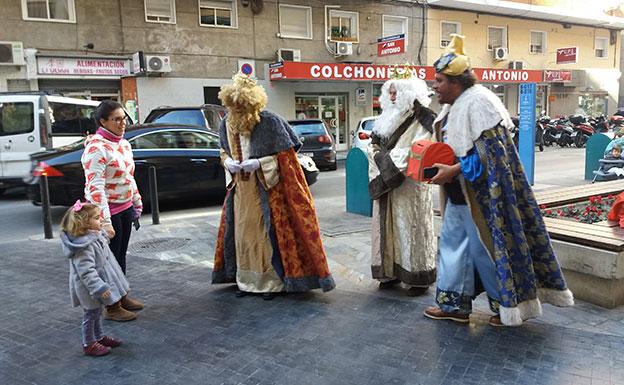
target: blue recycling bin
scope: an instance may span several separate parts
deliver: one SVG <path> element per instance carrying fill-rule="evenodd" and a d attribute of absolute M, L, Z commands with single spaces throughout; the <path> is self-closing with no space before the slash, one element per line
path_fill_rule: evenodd
<path fill-rule="evenodd" d="M 599 160 L 604 157 L 604 151 L 611 141 L 611 139 L 606 135 L 597 133 L 591 136 L 586 143 L 585 156 L 585 180 L 593 180 L 594 176 L 593 171 L 598 169 L 600 165 Z"/>
<path fill-rule="evenodd" d="M 366 154 L 359 148 L 354 148 L 349 151 L 346 160 L 346 211 L 352 213 L 372 217 L 372 200 L 368 191 L 368 159 Z"/>

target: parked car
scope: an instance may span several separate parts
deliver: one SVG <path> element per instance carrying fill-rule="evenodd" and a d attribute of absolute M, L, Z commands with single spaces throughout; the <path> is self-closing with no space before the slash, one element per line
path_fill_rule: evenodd
<path fill-rule="evenodd" d="M 208 196 L 221 197 L 225 195 L 225 174 L 220 162 L 220 147 L 218 135 L 202 127 L 182 125 L 162 124 L 149 124 L 130 127 L 124 136 L 132 146 L 136 168 L 135 177 L 139 190 L 145 201 L 149 199 L 148 167 L 156 166 L 157 182 L 159 199 L 165 200 L 186 197 L 204 197 Z M 39 177 L 44 174 L 48 176 L 51 205 L 71 206 L 76 200 L 84 197 L 84 174 L 80 160 L 84 149 L 84 140 L 59 148 L 32 154 L 32 169 L 27 191 L 29 199 L 36 205 L 40 205 Z M 319 172 L 311 160 L 301 156 L 300 161 L 309 184 L 314 183 Z"/>
<path fill-rule="evenodd" d="M 318 168 L 332 170 L 337 170 L 336 153 L 334 142 L 323 121 L 319 119 L 306 119 L 302 120 L 293 120 L 288 122 L 302 141 L 303 145 L 299 151 L 302 155 L 306 155 L 312 158 Z"/>
<path fill-rule="evenodd" d="M 353 134 L 352 141 L 352 148 L 356 147 L 362 149 L 366 154 L 367 150 L 367 147 L 370 142 L 370 138 L 374 124 L 378 116 L 370 116 L 362 119 L 359 122 L 356 130 Z"/>
<path fill-rule="evenodd" d="M 225 107 L 219 105 L 207 104 L 194 107 L 180 107 L 162 106 L 151 110 L 143 123 L 156 123 L 179 124 L 199 126 L 214 131 L 218 131 L 219 125 L 227 111 Z"/>
<path fill-rule="evenodd" d="M 24 179 L 29 177 L 30 163 L 30 153 L 61 146 L 78 141 L 89 133 L 93 133 L 97 127 L 94 117 L 95 111 L 100 102 L 88 100 L 48 95 L 42 92 L 20 92 L 16 93 L 0 93 L 0 195 L 9 187 L 24 185 Z M 130 117 L 126 115 L 128 125 L 133 123 Z"/>

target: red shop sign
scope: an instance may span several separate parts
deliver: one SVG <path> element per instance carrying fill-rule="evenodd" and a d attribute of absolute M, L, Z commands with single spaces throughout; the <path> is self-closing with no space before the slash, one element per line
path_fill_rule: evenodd
<path fill-rule="evenodd" d="M 384 81 L 389 79 L 394 75 L 395 71 L 404 71 L 404 67 L 396 67 L 392 65 L 379 65 L 348 63 L 320 63 L 298 62 L 285 62 L 271 64 L 269 68 L 270 80 L 329 80 L 352 81 Z M 433 67 L 410 66 L 413 75 L 424 80 L 433 80 L 435 76 L 435 71 Z"/>
<path fill-rule="evenodd" d="M 378 56 L 386 56 L 404 53 L 405 51 L 405 35 L 403 34 L 385 37 L 378 39 L 377 48 L 377 52 Z"/>
<path fill-rule="evenodd" d="M 544 81 L 547 82 L 568 82 L 572 80 L 572 73 L 571 71 L 549 70 L 544 70 Z"/>
<path fill-rule="evenodd" d="M 534 70 L 519 70 L 505 69 L 483 68 L 474 68 L 473 70 L 478 80 L 486 83 L 491 82 L 514 83 L 537 83 L 542 82 L 543 76 L 542 71 Z"/>
<path fill-rule="evenodd" d="M 578 47 L 568 47 L 564 48 L 558 48 L 556 51 L 556 63 L 559 64 L 577 63 L 578 55 Z"/>

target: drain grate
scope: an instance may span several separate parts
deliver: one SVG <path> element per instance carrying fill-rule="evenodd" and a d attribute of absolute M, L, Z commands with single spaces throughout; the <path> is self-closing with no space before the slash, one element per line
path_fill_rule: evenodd
<path fill-rule="evenodd" d="M 170 237 L 168 238 L 164 238 L 145 240 L 130 244 L 128 248 L 128 252 L 132 254 L 136 254 L 156 252 L 161 252 L 181 248 L 185 246 L 190 242 L 190 238 L 182 238 Z"/>

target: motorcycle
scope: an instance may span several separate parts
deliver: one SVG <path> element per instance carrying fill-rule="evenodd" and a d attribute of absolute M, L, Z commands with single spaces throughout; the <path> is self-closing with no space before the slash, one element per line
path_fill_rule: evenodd
<path fill-rule="evenodd" d="M 566 119 L 560 119 L 556 127 L 558 131 L 558 136 L 556 142 L 560 147 L 572 146 L 574 144 L 574 140 L 573 135 L 575 131 L 571 123 Z"/>
<path fill-rule="evenodd" d="M 540 120 L 536 121 L 535 145 L 537 145 L 541 153 L 544 149 L 544 128 Z M 513 120 L 514 126 L 510 131 L 513 140 L 516 148 L 519 148 L 519 119 L 516 117 L 512 117 L 512 122 Z M 547 119 L 550 121 L 550 118 Z"/>
<path fill-rule="evenodd" d="M 570 123 L 572 123 L 573 131 L 571 134 L 571 138 L 574 144 L 577 148 L 581 148 L 585 146 L 585 144 L 591 135 L 595 134 L 595 129 L 592 125 L 588 123 L 585 117 L 581 115 L 571 115 L 569 118 Z"/>

